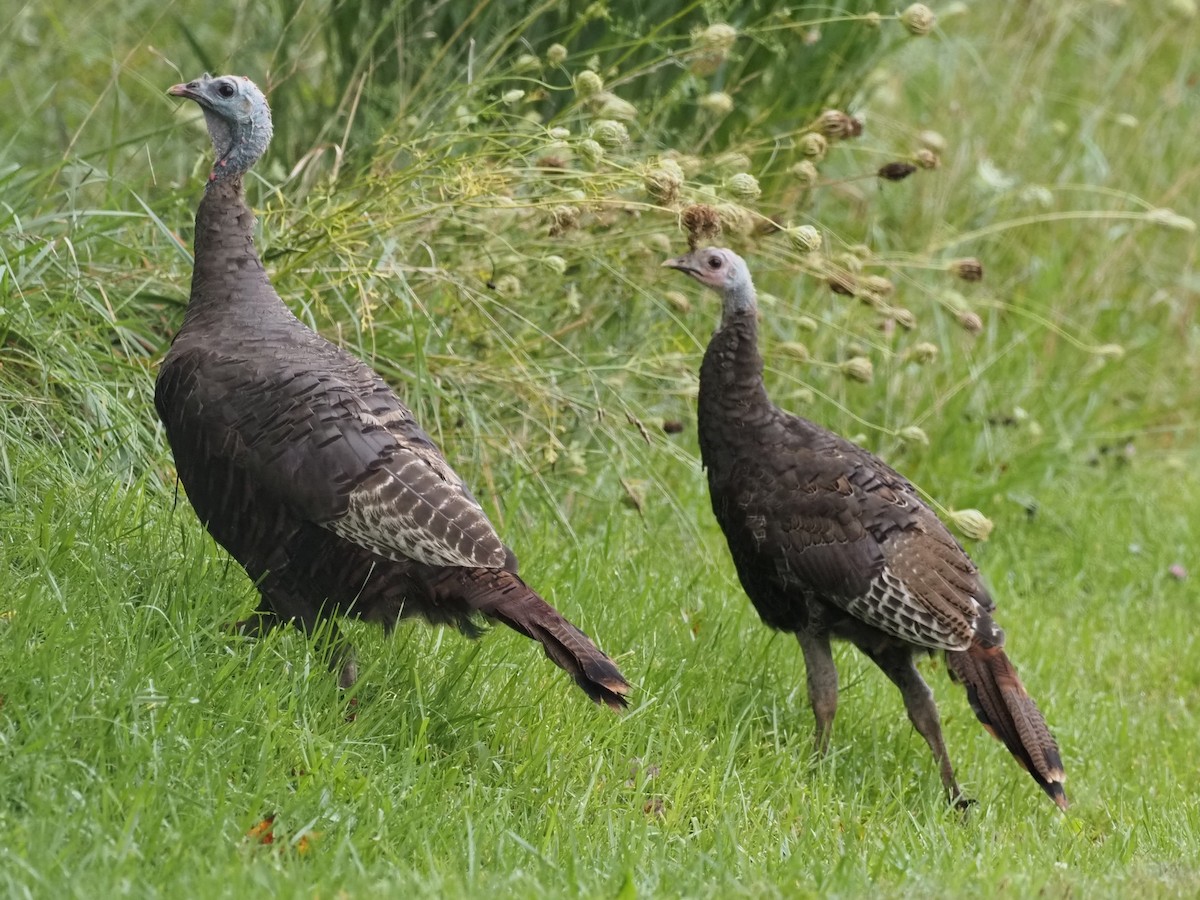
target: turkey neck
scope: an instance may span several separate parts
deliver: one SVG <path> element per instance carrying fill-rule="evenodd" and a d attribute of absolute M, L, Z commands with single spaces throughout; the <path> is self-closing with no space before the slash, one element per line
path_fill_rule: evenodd
<path fill-rule="evenodd" d="M 271 285 L 253 242 L 254 215 L 245 203 L 241 177 L 211 181 L 198 208 L 195 224 L 195 247 L 191 297 L 185 317 L 185 323 L 212 310 L 227 316 L 237 310 L 246 310 L 265 306 L 285 309 Z"/>
<path fill-rule="evenodd" d="M 754 440 L 755 431 L 773 422 L 776 411 L 765 391 L 762 378 L 763 360 L 758 350 L 756 311 L 751 309 L 726 314 L 706 349 L 701 366 L 698 405 L 698 420 L 701 451 L 706 465 L 711 466 L 715 451 L 743 439 Z"/>

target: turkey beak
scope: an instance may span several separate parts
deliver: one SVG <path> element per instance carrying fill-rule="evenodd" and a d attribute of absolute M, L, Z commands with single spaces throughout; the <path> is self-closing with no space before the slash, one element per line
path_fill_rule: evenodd
<path fill-rule="evenodd" d="M 167 91 L 168 95 L 198 101 L 198 97 L 196 92 L 188 83 L 181 83 L 172 86 Z"/>
<path fill-rule="evenodd" d="M 683 272 L 692 276 L 697 276 L 700 272 L 691 264 L 690 257 L 686 256 L 669 259 L 662 263 L 662 267 L 671 268 Z"/>

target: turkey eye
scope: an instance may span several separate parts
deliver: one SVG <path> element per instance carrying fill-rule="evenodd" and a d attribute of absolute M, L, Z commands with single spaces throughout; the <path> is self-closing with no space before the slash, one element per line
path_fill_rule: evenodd
<path fill-rule="evenodd" d="M 710 268 L 714 269 L 719 269 L 722 263 L 719 257 L 713 257 L 709 259 L 709 264 Z"/>
<path fill-rule="evenodd" d="M 227 98 L 234 96 L 235 91 L 234 87 L 230 84 L 226 82 L 219 85 L 218 92 L 222 97 Z"/>

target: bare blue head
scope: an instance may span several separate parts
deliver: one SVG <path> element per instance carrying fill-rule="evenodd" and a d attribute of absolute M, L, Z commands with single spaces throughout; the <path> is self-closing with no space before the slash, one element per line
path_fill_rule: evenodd
<path fill-rule="evenodd" d="M 171 87 L 167 93 L 194 101 L 200 106 L 204 114 L 216 157 L 209 179 L 209 184 L 228 178 L 240 176 L 250 169 L 266 150 L 272 134 L 271 112 L 265 96 L 251 80 L 244 76 L 211 76 L 206 72 L 201 78 Z"/>
<path fill-rule="evenodd" d="M 683 256 L 667 260 L 662 265 L 681 271 L 721 295 L 723 302 L 723 320 L 739 313 L 756 311 L 756 292 L 746 263 L 740 256 L 726 248 L 709 247 L 694 250 Z"/>

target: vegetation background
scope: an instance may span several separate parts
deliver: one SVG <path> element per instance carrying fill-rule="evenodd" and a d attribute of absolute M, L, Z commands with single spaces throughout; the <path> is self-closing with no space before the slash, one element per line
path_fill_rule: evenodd
<path fill-rule="evenodd" d="M 929 35 L 913 36 L 886 3 L 537 3 L 284 0 L 214 4 L 43 0 L 6 9 L 0 40 L 0 594 L 0 891 L 9 896 L 457 896 L 1196 895 L 1200 889 L 1197 415 L 1198 30 L 1195 0 L 944 4 Z M 366 669 L 353 698 L 340 697 L 321 660 L 293 633 L 247 643 L 225 628 L 254 605 L 253 587 L 205 535 L 179 492 L 152 405 L 152 378 L 189 293 L 191 222 L 210 154 L 196 111 L 163 92 L 205 70 L 248 74 L 270 91 L 277 140 L 249 184 L 268 268 L 296 313 L 373 364 L 399 388 L 483 500 L 533 583 L 613 654 L 637 688 L 627 716 L 594 708 L 526 641 L 501 629 L 476 642 L 422 626 L 355 633 Z M 685 246 L 679 211 L 693 201 L 719 207 L 727 241 L 749 258 L 763 294 L 769 386 L 778 402 L 861 440 L 954 510 L 981 509 L 995 525 L 988 541 L 967 543 L 995 589 L 1011 652 L 1062 744 L 1073 807 L 1062 816 L 978 725 L 938 659 L 926 663 L 961 780 L 980 802 L 964 821 L 943 805 L 934 768 L 890 683 L 846 647 L 837 654 L 845 686 L 832 755 L 815 761 L 799 648 L 761 626 L 739 588 L 709 511 L 694 438 L 695 376 L 716 303 L 658 265 Z M 856 115 L 865 132 L 821 149 L 810 136 L 827 107 Z M 873 173 L 901 160 L 928 165 L 897 183 Z M 983 281 L 959 279 L 969 258 L 982 262 Z"/>

